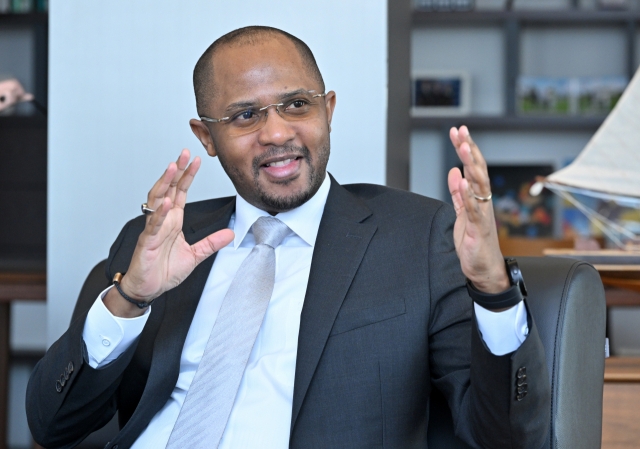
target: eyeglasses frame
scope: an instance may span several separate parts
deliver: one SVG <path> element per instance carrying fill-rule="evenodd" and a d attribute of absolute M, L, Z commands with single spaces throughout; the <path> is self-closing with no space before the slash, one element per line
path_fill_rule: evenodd
<path fill-rule="evenodd" d="M 206 116 L 200 116 L 200 120 L 212 123 L 221 123 L 230 120 L 230 117 L 214 118 L 210 118 Z M 274 103 L 265 106 L 258 109 L 258 112 L 261 112 L 271 107 L 275 107 L 277 113 L 280 115 L 281 113 L 277 107 L 284 106 L 284 103 Z M 313 95 L 311 98 L 323 97 L 327 96 L 325 92 Z M 308 93 L 315 92 L 312 90 L 308 91 Z"/>

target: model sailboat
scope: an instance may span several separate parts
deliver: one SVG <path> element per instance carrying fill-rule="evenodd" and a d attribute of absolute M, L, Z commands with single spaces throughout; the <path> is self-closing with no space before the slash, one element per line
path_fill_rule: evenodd
<path fill-rule="evenodd" d="M 629 252 L 619 255 L 633 258 L 636 263 L 640 263 L 640 248 L 637 247 L 638 237 L 633 231 L 601 215 L 578 200 L 575 194 L 613 201 L 621 206 L 640 209 L 640 68 L 629 84 L 615 107 L 576 159 L 568 166 L 550 175 L 532 186 L 530 193 L 537 196 L 545 186 L 572 204 L 586 215 L 616 246 Z M 630 263 L 628 260 L 616 263 Z"/>

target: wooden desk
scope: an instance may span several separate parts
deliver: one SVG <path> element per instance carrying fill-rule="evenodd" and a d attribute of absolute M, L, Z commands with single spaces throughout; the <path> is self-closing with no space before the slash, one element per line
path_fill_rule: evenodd
<path fill-rule="evenodd" d="M 10 339 L 10 305 L 12 301 L 20 299 L 27 300 L 46 300 L 46 272 L 0 272 L 0 449 L 6 449 L 8 412 L 8 382 Z"/>
<path fill-rule="evenodd" d="M 603 420 L 602 449 L 628 449 L 640 447 L 640 421 L 638 417 L 638 404 L 640 404 L 640 358 L 630 357 L 613 357 L 605 360 L 605 377 L 603 403 Z"/>

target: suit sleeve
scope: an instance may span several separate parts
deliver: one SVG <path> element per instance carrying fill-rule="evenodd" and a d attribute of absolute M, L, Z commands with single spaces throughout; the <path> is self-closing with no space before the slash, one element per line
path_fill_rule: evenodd
<path fill-rule="evenodd" d="M 137 340 L 118 358 L 108 365 L 96 370 L 89 365 L 86 347 L 83 340 L 83 332 L 87 311 L 73 320 L 68 330 L 51 347 L 35 367 L 28 384 L 26 399 L 26 409 L 29 426 L 35 441 L 47 448 L 63 448 L 75 446 L 92 432 L 104 426 L 113 416 L 117 409 L 117 392 L 124 372 L 131 360 L 137 345 Z M 140 220 L 133 220 L 125 226 L 111 248 L 107 264 L 107 276 L 110 280 L 109 268 L 125 260 L 129 260 L 141 229 Z M 126 271 L 128 261 L 122 269 Z M 95 298 L 101 292 L 95 292 Z"/>
<path fill-rule="evenodd" d="M 550 415 L 550 388 L 543 347 L 531 315 L 527 312 L 529 332 L 522 344 L 516 351 L 500 356 L 492 354 L 484 343 L 475 318 L 471 299 L 467 294 L 465 283 L 453 242 L 452 233 L 455 214 L 450 206 L 442 206 L 435 215 L 429 237 L 429 271 L 431 290 L 431 316 L 429 325 L 431 380 L 433 385 L 443 392 L 451 409 L 456 435 L 474 447 L 489 448 L 537 448 L 541 446 L 548 430 Z"/>

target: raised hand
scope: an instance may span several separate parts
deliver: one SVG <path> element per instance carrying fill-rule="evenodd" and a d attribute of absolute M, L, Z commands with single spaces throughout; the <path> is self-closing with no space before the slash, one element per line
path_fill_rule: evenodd
<path fill-rule="evenodd" d="M 486 163 L 479 149 L 472 139 L 466 126 L 450 129 L 450 138 L 463 165 L 464 177 L 458 168 L 451 169 L 448 175 L 448 184 L 457 216 L 454 228 L 454 242 L 463 273 L 474 285 L 477 289 L 486 293 L 499 293 L 510 287 L 503 257 L 500 250 L 492 203 L 489 199 L 491 192 L 489 178 Z"/>
<path fill-rule="evenodd" d="M 212 234 L 192 245 L 186 242 L 182 230 L 184 211 L 188 190 L 201 164 L 201 159 L 197 157 L 189 164 L 190 155 L 189 150 L 183 149 L 176 163 L 172 162 L 148 193 L 147 202 L 148 207 L 156 211 L 147 216 L 145 228 L 140 235 L 128 270 L 121 282 L 121 288 L 128 296 L 141 301 L 150 301 L 180 284 L 201 262 L 226 245 L 235 237 L 230 229 L 225 229 Z M 134 305 L 125 301 L 113 288 L 104 299 L 105 304 L 115 316 L 135 316 L 144 313 Z"/>

